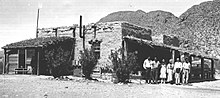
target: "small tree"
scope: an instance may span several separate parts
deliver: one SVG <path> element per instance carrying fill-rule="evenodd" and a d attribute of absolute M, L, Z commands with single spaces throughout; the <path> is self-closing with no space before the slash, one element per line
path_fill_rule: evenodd
<path fill-rule="evenodd" d="M 47 52 L 45 55 L 46 59 L 49 63 L 48 68 L 49 66 L 49 73 L 55 78 L 62 76 L 68 73 L 69 70 L 68 70 L 71 65 L 71 61 L 69 59 L 71 55 L 71 52 L 70 51 L 66 51 L 66 50 L 60 47 L 49 51 L 45 51 Z"/>
<path fill-rule="evenodd" d="M 80 51 L 80 57 L 79 61 L 82 67 L 83 74 L 85 75 L 85 78 L 91 80 L 91 78 L 92 80 L 91 75 L 96 65 L 98 60 L 93 52 L 94 51 L 92 51 L 88 49 L 83 50 L 85 51 Z"/>
<path fill-rule="evenodd" d="M 128 53 L 127 59 L 120 57 L 121 55 L 122 57 L 123 50 L 121 49 L 115 51 L 111 51 L 110 57 L 109 57 L 112 62 L 113 66 L 113 69 L 116 74 L 118 81 L 118 82 L 127 83 L 129 81 L 130 77 L 130 73 L 134 71 L 135 68 L 136 70 L 137 65 L 136 60 L 137 62 L 137 58 L 135 54 L 136 53 Z"/>
<path fill-rule="evenodd" d="M 45 73 L 43 74 L 48 74 L 48 73 L 54 77 L 55 78 L 66 75 L 69 75 L 71 71 L 70 69 L 72 66 L 72 58 L 74 50 L 74 42 L 75 40 L 71 38 L 67 37 L 53 37 L 49 38 L 41 39 L 46 41 L 43 41 L 45 47 L 43 48 L 42 53 L 44 55 L 41 55 L 44 59 L 41 60 L 41 65 L 42 63 L 40 70 Z"/>

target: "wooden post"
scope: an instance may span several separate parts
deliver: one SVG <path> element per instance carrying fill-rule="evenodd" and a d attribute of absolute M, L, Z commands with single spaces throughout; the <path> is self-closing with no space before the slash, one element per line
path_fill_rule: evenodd
<path fill-rule="evenodd" d="M 25 54 L 25 58 L 24 61 L 25 59 L 24 66 L 26 69 L 27 67 L 27 62 L 26 64 L 27 58 L 27 49 L 24 50 Z"/>
<path fill-rule="evenodd" d="M 18 56 L 17 61 L 18 59 L 17 64 L 17 68 L 19 68 L 19 53 L 20 55 L 19 51 L 20 52 L 18 48 Z"/>
<path fill-rule="evenodd" d="M 211 59 L 211 78 L 214 79 L 215 70 L 214 67 L 214 61 L 215 60 Z"/>
<path fill-rule="evenodd" d="M 7 63 L 7 59 L 6 61 L 7 57 L 6 49 L 4 49 L 4 59 L 3 70 L 2 74 L 6 73 L 5 72 L 5 67 Z"/>
<path fill-rule="evenodd" d="M 127 59 L 127 44 L 125 40 L 124 39 L 122 43 L 123 51 L 123 55 L 121 55 L 125 58 L 123 59 Z"/>
<path fill-rule="evenodd" d="M 38 38 L 38 32 L 39 34 L 38 30 L 38 26 L 39 16 L 39 11 L 40 9 L 38 7 L 37 17 L 37 21 L 36 34 L 36 38 Z"/>
<path fill-rule="evenodd" d="M 189 59 L 188 59 L 191 65 L 192 65 L 192 55 L 189 55 Z"/>
<path fill-rule="evenodd" d="M 39 75 L 39 68 L 40 70 L 39 65 L 40 61 L 39 63 L 40 59 L 39 61 L 40 57 L 39 49 L 37 49 L 37 75 Z"/>
<path fill-rule="evenodd" d="M 174 65 L 175 59 L 175 50 L 172 50 L 172 62 Z"/>
<path fill-rule="evenodd" d="M 201 57 L 201 78 L 203 81 L 204 77 L 204 59 L 205 58 Z"/>
<path fill-rule="evenodd" d="M 192 55 L 191 56 L 190 54 L 188 59 L 190 64 L 190 71 L 192 70 Z M 190 81 L 192 76 L 191 72 L 189 74 L 189 79 Z"/>

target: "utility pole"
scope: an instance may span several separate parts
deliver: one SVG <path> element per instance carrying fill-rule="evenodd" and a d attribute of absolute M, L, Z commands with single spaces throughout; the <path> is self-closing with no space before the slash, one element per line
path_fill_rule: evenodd
<path fill-rule="evenodd" d="M 38 7 L 37 16 L 37 21 L 36 34 L 36 38 L 38 38 L 38 25 L 39 17 L 39 13 L 40 9 Z"/>

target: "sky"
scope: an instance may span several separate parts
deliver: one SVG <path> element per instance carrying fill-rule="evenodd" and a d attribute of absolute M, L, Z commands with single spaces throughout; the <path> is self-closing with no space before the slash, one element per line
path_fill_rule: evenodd
<path fill-rule="evenodd" d="M 113 12 L 122 11 L 131 11 L 142 10 L 146 12 L 152 11 L 159 10 L 167 11 L 172 13 L 178 17 L 189 8 L 193 6 L 193 5 L 197 5 L 208 0 L 0 0 L 0 48 L 8 44 L 31 38 L 35 38 L 36 34 L 37 14 L 37 9 L 40 8 L 39 21 L 39 28 L 53 27 L 62 26 L 70 26 L 74 24 L 79 24 L 79 16 L 82 15 L 83 17 L 83 24 L 94 23 L 103 17 L 104 17 Z"/>

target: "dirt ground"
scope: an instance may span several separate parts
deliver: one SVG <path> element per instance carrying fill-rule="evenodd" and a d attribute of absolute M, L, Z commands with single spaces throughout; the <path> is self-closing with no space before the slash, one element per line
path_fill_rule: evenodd
<path fill-rule="evenodd" d="M 115 84 L 107 82 L 98 82 L 85 80 L 80 77 L 76 77 L 68 76 L 73 80 L 64 81 L 66 80 L 57 80 L 53 79 L 49 76 L 45 76 L 23 75 L 0 75 L 0 98 L 45 98 L 43 97 L 52 98 L 152 98 L 150 97 L 158 98 L 165 97 L 174 98 L 172 97 L 179 98 L 186 98 L 184 97 L 193 98 L 220 98 L 220 80 L 209 82 L 192 83 L 192 86 L 182 85 L 158 84 L 142 84 L 136 83 L 126 84 Z"/>

